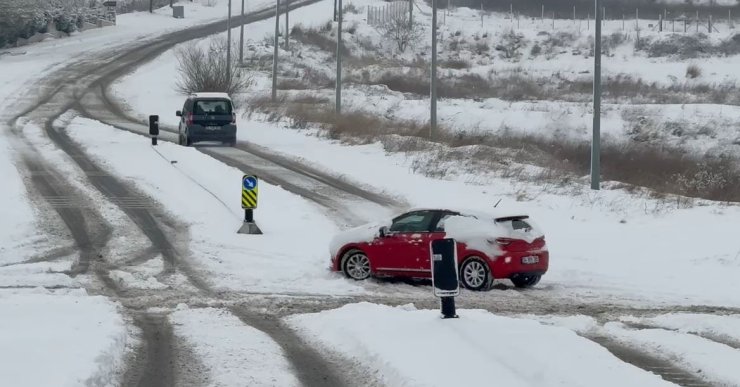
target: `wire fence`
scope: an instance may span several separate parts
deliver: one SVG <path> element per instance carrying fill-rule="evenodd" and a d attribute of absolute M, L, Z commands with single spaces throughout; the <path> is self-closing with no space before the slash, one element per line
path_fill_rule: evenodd
<path fill-rule="evenodd" d="M 374 26 L 380 26 L 386 24 L 395 18 L 407 17 L 409 10 L 409 1 L 394 1 L 396 2 L 391 2 L 383 6 L 374 7 L 370 6 L 367 7 L 367 20 L 369 25 Z"/>

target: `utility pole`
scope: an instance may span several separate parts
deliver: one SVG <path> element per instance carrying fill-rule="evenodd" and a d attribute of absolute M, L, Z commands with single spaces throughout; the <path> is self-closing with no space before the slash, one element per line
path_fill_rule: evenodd
<path fill-rule="evenodd" d="M 245 4 L 245 0 L 241 0 L 241 13 L 240 34 L 240 40 L 239 61 L 240 65 L 243 65 L 243 59 L 244 37 L 244 18 Z"/>
<path fill-rule="evenodd" d="M 288 51 L 289 47 L 289 37 L 290 33 L 289 26 L 289 12 L 290 10 L 289 5 L 289 1 L 291 0 L 285 0 L 285 10 L 286 8 L 285 17 L 285 35 L 284 39 L 285 43 L 285 50 Z"/>
<path fill-rule="evenodd" d="M 594 97 L 593 120 L 593 135 L 591 153 L 591 188 L 594 190 L 600 190 L 600 131 L 601 85 L 601 17 L 598 11 L 599 10 L 600 0 L 595 0 L 595 18 L 594 63 L 594 72 L 593 89 Z"/>
<path fill-rule="evenodd" d="M 273 63 L 272 76 L 272 93 L 271 97 L 273 102 L 276 102 L 277 98 L 277 73 L 278 63 L 279 29 L 279 22 L 280 0 L 276 0 L 275 30 L 274 43 Z"/>
<path fill-rule="evenodd" d="M 149 3 L 149 12 L 152 13 L 153 13 L 153 0 L 150 0 Z"/>
<path fill-rule="evenodd" d="M 337 0 L 334 0 L 334 6 L 333 21 L 337 22 Z"/>
<path fill-rule="evenodd" d="M 433 137 L 437 129 L 437 93 L 436 89 L 437 75 L 437 0 L 432 0 L 433 9 L 432 12 L 432 48 L 430 91 L 431 106 L 430 117 L 430 139 Z"/>
<path fill-rule="evenodd" d="M 229 0 L 228 5 L 227 29 L 227 61 L 226 65 L 227 79 L 230 83 L 231 80 L 231 26 L 230 28 L 231 22 L 231 0 Z"/>
<path fill-rule="evenodd" d="M 336 99 L 335 104 L 335 111 L 337 118 L 341 113 L 341 108 L 342 76 L 342 25 L 343 19 L 342 4 L 342 0 L 338 0 L 337 33 L 336 73 L 336 90 L 335 95 Z"/>
<path fill-rule="evenodd" d="M 414 6 L 413 0 L 408 0 L 409 2 L 409 27 L 410 29 L 413 28 L 413 4 Z"/>

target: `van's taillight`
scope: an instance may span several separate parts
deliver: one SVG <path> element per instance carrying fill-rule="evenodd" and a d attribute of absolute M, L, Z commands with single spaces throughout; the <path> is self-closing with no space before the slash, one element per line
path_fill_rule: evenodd
<path fill-rule="evenodd" d="M 232 112 L 231 115 L 232 115 L 232 119 L 231 123 L 234 124 L 236 123 L 236 116 L 234 112 Z"/>
<path fill-rule="evenodd" d="M 193 116 L 192 112 L 189 112 L 187 115 L 186 120 L 186 124 L 188 125 L 192 125 L 193 123 Z"/>

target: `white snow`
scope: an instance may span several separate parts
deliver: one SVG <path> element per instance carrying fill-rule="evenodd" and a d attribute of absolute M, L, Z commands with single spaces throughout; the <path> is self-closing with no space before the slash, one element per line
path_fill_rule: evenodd
<path fill-rule="evenodd" d="M 445 180 L 422 176 L 414 171 L 435 161 L 435 154 L 426 152 L 389 153 L 379 144 L 351 146 L 322 139 L 315 130 L 298 131 L 289 129 L 290 122 L 264 122 L 243 117 L 239 121 L 239 139 L 263 146 L 271 151 L 286 155 L 403 199 L 414 207 L 444 208 L 453 205 L 489 210 L 501 199 L 498 209 L 530 215 L 544 231 L 551 254 L 549 271 L 538 286 L 550 297 L 644 305 L 667 304 L 700 304 L 740 306 L 740 295 L 732 285 L 740 274 L 740 248 L 734 234 L 736 220 L 740 215 L 738 207 L 695 200 L 689 209 L 676 203 L 675 198 L 657 199 L 609 188 L 596 192 L 589 190 L 585 178 L 561 187 L 548 183 L 526 182 L 463 169 L 454 161 L 450 162 Z M 126 78 L 114 88 L 140 116 L 163 110 L 171 123 L 177 123 L 174 114 L 184 100 L 173 91 L 174 80 L 164 75 L 174 62 L 174 55 L 167 53 Z M 481 119 L 497 115 L 497 111 L 512 112 L 510 118 L 527 128 L 539 121 L 536 114 L 544 109 L 561 114 L 570 114 L 587 124 L 590 114 L 588 104 L 568 104 L 561 102 L 489 102 L 481 104 Z M 646 116 L 687 119 L 691 126 L 718 117 L 732 121 L 740 116 L 740 111 L 729 105 L 634 105 L 628 109 L 641 109 Z M 365 93 L 366 89 L 354 89 L 348 85 L 345 105 L 382 106 L 376 113 L 385 114 L 389 111 L 401 118 L 413 117 L 415 111 L 400 103 L 415 104 L 424 120 L 428 111 L 428 100 L 405 99 L 399 94 Z M 617 54 L 606 66 L 642 76 L 665 76 L 667 62 L 685 69 L 685 63 L 633 56 L 630 52 L 624 60 Z M 728 125 L 718 125 L 716 140 L 701 136 L 684 144 L 689 149 L 704 151 L 731 144 L 737 133 Z M 576 73 L 589 63 L 587 59 L 565 55 L 551 60 L 537 59 L 532 66 L 549 76 L 565 65 Z M 478 11 L 459 8 L 448 15 L 447 32 L 461 30 L 469 36 L 480 30 L 472 21 Z M 475 101 L 444 101 L 440 102 L 440 119 L 444 119 L 444 103 L 459 105 L 448 118 L 454 127 L 466 127 Z M 306 9 L 307 14 L 291 13 L 293 22 L 320 25 L 331 14 L 318 12 L 331 2 L 322 2 Z M 261 36 L 269 31 L 270 25 L 257 23 L 245 29 L 250 36 Z M 527 21 L 521 28 L 529 37 L 535 36 L 540 27 Z M 621 120 L 621 112 L 605 106 L 606 116 Z M 624 137 L 622 124 L 615 124 L 615 139 Z M 708 65 L 728 58 L 711 58 L 701 62 Z M 709 287 L 699 278 L 714 278 L 714 286 Z M 615 32 L 622 28 L 613 21 L 606 25 Z M 497 60 L 500 66 L 523 65 Z M 584 128 L 577 136 L 589 136 L 589 131 Z M 366 2 L 356 6 L 377 5 L 381 2 Z M 714 67 L 718 74 L 730 67 Z M 558 122 L 544 116 L 540 122 Z M 552 133 L 553 137 L 564 137 L 565 133 Z M 338 243 L 331 243 L 330 250 L 335 251 Z M 362 13 L 346 17 L 364 18 Z M 511 28 L 508 21 L 499 28 Z M 313 91 L 316 96 L 332 95 Z"/>
<path fill-rule="evenodd" d="M 635 322 L 657 327 L 674 330 L 684 333 L 692 333 L 707 334 L 722 337 L 727 337 L 740 343 L 740 314 L 726 315 L 716 315 L 692 313 L 671 313 L 650 317 L 641 318 L 631 317 L 625 317 L 621 320 L 628 322 Z"/>
<path fill-rule="evenodd" d="M 242 323 L 239 319 L 225 310 L 212 308 L 192 309 L 182 306 L 170 315 L 175 336 L 189 345 L 208 371 L 208 386 L 253 386 L 257 387 L 270 386 L 283 386 L 287 387 L 300 385 L 280 347 L 265 333 Z"/>
<path fill-rule="evenodd" d="M 227 166 L 195 149 L 164 142 L 153 148 L 146 137 L 124 132 L 90 120 L 76 118 L 68 128 L 70 136 L 80 144 L 107 169 L 124 179 L 129 180 L 145 193 L 163 205 L 170 215 L 189 226 L 190 236 L 189 247 L 192 254 L 190 258 L 197 268 L 205 270 L 210 276 L 209 280 L 215 288 L 257 292 L 315 292 L 323 294 L 349 294 L 363 292 L 359 286 L 330 273 L 327 246 L 337 227 L 312 204 L 280 188 L 260 181 L 260 198 L 253 216 L 265 235 L 240 235 L 236 233 L 244 220 L 239 198 L 243 172 Z"/>
<path fill-rule="evenodd" d="M 738 364 L 740 364 L 740 352 L 732 347 L 693 335 L 659 329 L 650 329 L 634 330 L 626 328 L 620 323 L 608 323 L 603 326 L 605 331 L 621 340 L 643 349 L 647 349 L 655 355 L 677 363 L 716 385 L 736 386 L 740 384 L 740 372 L 738 372 Z"/>
<path fill-rule="evenodd" d="M 386 385 L 399 386 L 415 386 L 488 385 L 492 383 L 509 386 L 666 386 L 671 385 L 657 376 L 622 362 L 598 345 L 577 335 L 568 329 L 543 325 L 533 320 L 500 317 L 481 310 L 458 310 L 459 319 L 443 320 L 438 311 L 360 303 L 347 305 L 341 308 L 313 314 L 297 315 L 286 318 L 287 322 L 311 343 L 360 365 Z"/>
<path fill-rule="evenodd" d="M 355 243 L 372 242 L 375 238 L 379 237 L 379 231 L 381 227 L 390 225 L 390 221 L 385 223 L 380 222 L 370 223 L 349 229 L 336 234 L 331 240 L 329 244 L 329 252 L 332 257 L 336 256 L 342 247 L 350 243 Z"/>
<path fill-rule="evenodd" d="M 56 294 L 43 291 L 29 292 L 0 291 L 0 344 L 0 373 L 3 385 L 18 387 L 59 386 L 101 386 L 118 384 L 117 375 L 122 369 L 126 345 L 130 339 L 123 320 L 115 304 L 100 296 L 88 296 L 84 294 Z"/>

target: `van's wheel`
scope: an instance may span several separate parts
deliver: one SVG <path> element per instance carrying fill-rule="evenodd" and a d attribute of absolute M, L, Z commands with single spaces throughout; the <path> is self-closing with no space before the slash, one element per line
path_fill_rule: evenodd
<path fill-rule="evenodd" d="M 178 145 L 184 145 L 183 136 L 180 134 L 178 134 Z"/>
<path fill-rule="evenodd" d="M 518 288 L 528 288 L 538 284 L 541 278 L 541 275 L 520 275 L 515 277 L 511 278 L 512 283 Z"/>
<path fill-rule="evenodd" d="M 478 257 L 471 257 L 466 259 L 460 269 L 460 280 L 465 288 L 475 291 L 489 290 L 492 282 L 492 277 L 488 266 L 484 260 Z"/>
<path fill-rule="evenodd" d="M 342 271 L 346 276 L 355 280 L 364 280 L 370 277 L 371 272 L 369 259 L 366 254 L 359 250 L 351 250 L 343 255 L 342 262 Z"/>
<path fill-rule="evenodd" d="M 185 137 L 185 145 L 189 147 L 193 145 L 192 139 L 187 135 Z"/>

